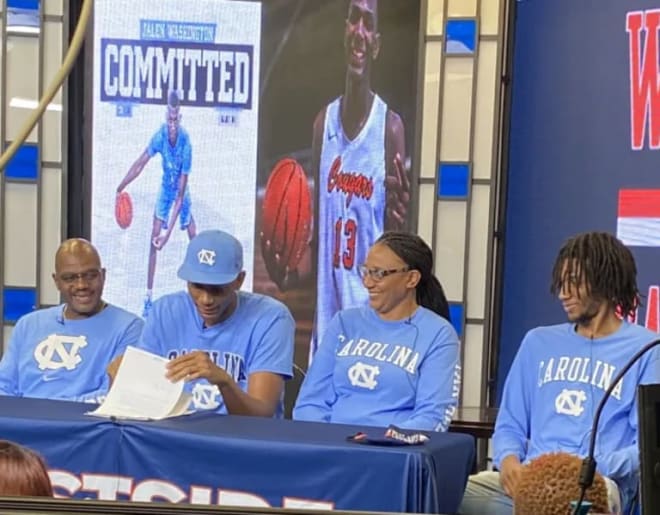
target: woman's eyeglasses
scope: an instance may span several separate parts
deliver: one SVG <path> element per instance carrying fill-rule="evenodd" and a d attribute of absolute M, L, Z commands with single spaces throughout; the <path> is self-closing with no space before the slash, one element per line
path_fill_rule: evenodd
<path fill-rule="evenodd" d="M 363 264 L 363 265 L 358 266 L 358 272 L 361 278 L 364 279 L 368 276 L 372 279 L 376 281 L 382 281 L 386 277 L 393 274 L 406 272 L 411 270 L 408 266 L 396 269 L 390 269 L 370 268 Z"/>

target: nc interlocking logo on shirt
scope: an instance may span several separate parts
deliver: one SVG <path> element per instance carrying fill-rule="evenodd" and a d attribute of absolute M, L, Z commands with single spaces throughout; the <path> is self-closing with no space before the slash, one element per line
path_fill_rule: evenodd
<path fill-rule="evenodd" d="M 198 259 L 200 264 L 204 264 L 209 266 L 213 266 L 215 262 L 216 255 L 215 251 L 206 249 L 201 249 L 198 254 Z"/>
<path fill-rule="evenodd" d="M 561 393 L 555 398 L 555 406 L 557 414 L 564 414 L 574 416 L 576 417 L 581 415 L 585 408 L 581 405 L 587 399 L 585 392 L 581 390 L 573 390 L 563 389 Z"/>
<path fill-rule="evenodd" d="M 38 344 L 34 351 L 34 357 L 38 364 L 39 370 L 57 370 L 63 368 L 69 370 L 73 370 L 82 360 L 79 351 L 87 345 L 86 336 L 81 336 L 58 335 L 54 334 L 49 336 Z"/>
<path fill-rule="evenodd" d="M 220 393 L 216 385 L 197 383 L 192 389 L 193 403 L 196 409 L 215 409 L 221 404 L 217 401 L 217 397 Z"/>
<path fill-rule="evenodd" d="M 348 369 L 348 375 L 349 379 L 352 385 L 372 390 L 374 390 L 378 383 L 375 378 L 380 374 L 380 368 L 375 365 L 367 365 L 361 362 L 358 362 Z"/>

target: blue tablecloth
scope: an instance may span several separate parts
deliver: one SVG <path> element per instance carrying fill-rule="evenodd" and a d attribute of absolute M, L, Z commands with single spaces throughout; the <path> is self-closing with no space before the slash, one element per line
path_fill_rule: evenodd
<path fill-rule="evenodd" d="M 42 453 L 47 459 L 56 491 L 61 495 L 83 498 L 150 500 L 220 504 L 244 504 L 295 507 L 315 506 L 347 510 L 449 513 L 457 511 L 474 457 L 474 442 L 470 435 L 441 433 L 431 435 L 430 441 L 420 446 L 390 447 L 362 445 L 347 442 L 345 438 L 361 429 L 373 434 L 383 431 L 370 428 L 198 413 L 185 417 L 157 422 L 114 421 L 83 415 L 94 406 L 76 403 L 0 397 L 0 437 L 22 443 Z"/>

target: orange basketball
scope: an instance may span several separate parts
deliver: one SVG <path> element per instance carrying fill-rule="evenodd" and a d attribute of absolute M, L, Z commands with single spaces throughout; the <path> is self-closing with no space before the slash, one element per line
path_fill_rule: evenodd
<path fill-rule="evenodd" d="M 131 198 L 128 193 L 124 191 L 117 195 L 115 209 L 115 217 L 118 224 L 123 230 L 129 227 L 132 221 L 133 211 Z"/>
<path fill-rule="evenodd" d="M 292 270 L 296 268 L 309 241 L 312 220 L 311 203 L 311 195 L 305 172 L 299 163 L 290 158 L 285 158 L 276 163 L 268 180 L 262 206 L 261 235 L 261 246 L 264 259 L 272 261 L 272 257 L 278 257 L 279 266 L 283 268 L 287 266 Z"/>

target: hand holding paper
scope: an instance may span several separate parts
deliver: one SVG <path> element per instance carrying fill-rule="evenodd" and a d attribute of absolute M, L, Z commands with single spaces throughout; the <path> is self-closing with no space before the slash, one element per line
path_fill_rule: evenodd
<path fill-rule="evenodd" d="M 174 359 L 167 364 L 167 377 L 172 381 L 191 381 L 197 379 L 204 379 L 220 388 L 231 382 L 231 378 L 227 372 L 213 363 L 208 353 L 201 351 L 195 351 L 180 356 Z"/>
<path fill-rule="evenodd" d="M 183 380 L 173 382 L 166 378 L 168 359 L 133 347 L 128 346 L 109 392 L 104 403 L 89 414 L 98 416 L 137 419 L 152 419 L 157 420 L 181 415 L 187 413 L 187 409 L 190 402 L 190 395 L 183 392 Z"/>

